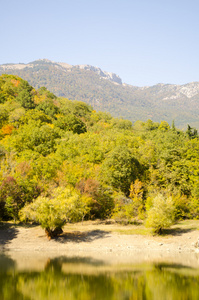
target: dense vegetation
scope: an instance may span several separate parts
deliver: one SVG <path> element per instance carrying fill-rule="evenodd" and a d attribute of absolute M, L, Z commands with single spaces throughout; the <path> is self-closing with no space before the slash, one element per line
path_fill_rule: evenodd
<path fill-rule="evenodd" d="M 44 86 L 58 97 L 66 97 L 69 99 L 83 101 L 89 104 L 97 111 L 107 111 L 116 117 L 122 117 L 133 122 L 139 120 L 146 121 L 149 119 L 159 122 L 165 119 L 170 125 L 173 119 L 178 127 L 185 130 L 188 123 L 193 127 L 199 128 L 198 114 L 199 112 L 199 94 L 197 94 L 198 84 L 192 86 L 193 94 L 191 98 L 186 96 L 186 88 L 191 89 L 185 85 L 181 87 L 184 92 L 177 92 L 177 86 L 168 84 L 164 85 L 158 84 L 154 86 L 142 88 L 129 85 L 116 84 L 108 80 L 103 79 L 100 74 L 91 70 L 87 70 L 81 69 L 77 66 L 72 66 L 68 69 L 58 63 L 53 62 L 46 60 L 38 60 L 26 65 L 21 64 L 22 68 L 16 68 L 10 64 L 6 70 L 0 65 L 0 74 L 5 73 L 18 75 L 26 80 L 33 86 L 37 88 Z"/>
<path fill-rule="evenodd" d="M 119 222 L 137 222 L 141 220 L 147 220 L 146 224 L 153 227 L 155 232 L 159 232 L 165 227 L 170 225 L 174 220 L 199 217 L 199 141 L 197 131 L 188 126 L 187 132 L 183 132 L 163 121 L 159 123 L 149 120 L 145 122 L 137 121 L 133 126 L 130 121 L 114 118 L 108 113 L 94 111 L 91 106 L 79 101 L 73 101 L 63 98 L 58 98 L 53 94 L 43 87 L 36 90 L 25 81 L 15 75 L 1 75 L 0 80 L 0 216 L 1 220 L 17 219 L 38 221 L 46 229 L 48 234 L 52 235 L 57 228 L 61 228 L 66 221 L 72 222 L 87 219 L 99 218 L 103 219 L 112 217 Z"/>

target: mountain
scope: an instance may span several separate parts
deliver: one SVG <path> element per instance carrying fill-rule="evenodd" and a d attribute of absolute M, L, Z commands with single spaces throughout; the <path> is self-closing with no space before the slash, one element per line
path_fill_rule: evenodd
<path fill-rule="evenodd" d="M 186 129 L 188 124 L 193 127 L 199 128 L 199 82 L 188 83 L 184 85 L 164 84 L 159 84 L 152 86 L 139 87 L 130 85 L 123 83 L 120 77 L 113 73 L 102 71 L 100 68 L 88 65 L 70 65 L 66 63 L 58 63 L 46 59 L 42 59 L 25 64 L 21 63 L 17 64 L 8 64 L 0 65 L 0 74 L 12 74 L 17 75 L 28 81 L 31 85 L 37 88 L 44 86 L 58 97 L 64 97 L 74 100 L 80 100 L 92 105 L 95 110 L 107 111 L 116 117 L 122 117 L 132 121 L 141 120 L 146 121 L 148 118 L 158 122 L 164 120 L 170 123 L 174 120 L 176 126 L 182 129 Z"/>

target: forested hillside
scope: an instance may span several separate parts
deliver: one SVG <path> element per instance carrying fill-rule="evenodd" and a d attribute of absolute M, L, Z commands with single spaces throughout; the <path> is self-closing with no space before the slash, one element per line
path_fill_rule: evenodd
<path fill-rule="evenodd" d="M 166 121 L 171 125 L 173 119 L 177 125 L 181 129 L 186 130 L 188 124 L 199 129 L 199 122 L 198 118 L 199 110 L 199 82 L 194 82 L 183 85 L 167 84 L 158 84 L 153 86 L 139 87 L 123 84 L 119 76 L 112 73 L 105 72 L 98 68 L 92 66 L 84 65 L 71 66 L 65 63 L 58 63 L 43 59 L 35 61 L 28 64 L 12 64 L 0 65 L 0 74 L 4 73 L 17 75 L 23 78 L 36 88 L 45 87 L 59 97 L 65 97 L 69 99 L 83 101 L 89 104 L 97 111 L 109 112 L 116 117 L 122 117 L 133 122 L 139 120 L 146 121 L 150 119 L 157 122 Z"/>
<path fill-rule="evenodd" d="M 189 126 L 186 132 L 178 130 L 173 123 L 171 128 L 165 120 L 159 123 L 149 120 L 145 122 L 137 121 L 133 126 L 130 121 L 112 117 L 109 113 L 97 112 L 89 105 L 79 101 L 71 101 L 65 98 L 58 98 L 44 87 L 36 89 L 29 85 L 27 81 L 13 75 L 1 75 L 0 81 L 0 220 L 16 219 L 34 219 L 43 224 L 43 228 L 60 227 L 67 221 L 71 222 L 86 219 L 103 219 L 112 217 L 117 221 L 130 222 L 151 218 L 150 213 L 160 203 L 165 205 L 165 209 L 169 208 L 173 219 L 188 218 L 199 218 L 199 141 L 197 131 Z M 46 215 L 55 216 L 53 220 L 47 220 Z M 62 208 L 62 215 L 58 209 Z"/>

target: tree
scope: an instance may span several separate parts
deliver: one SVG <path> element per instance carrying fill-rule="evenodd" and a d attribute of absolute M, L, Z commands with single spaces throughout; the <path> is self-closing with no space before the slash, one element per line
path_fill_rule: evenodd
<path fill-rule="evenodd" d="M 189 138 L 189 139 L 193 139 L 197 137 L 198 137 L 198 133 L 196 129 L 191 127 L 189 124 L 188 124 L 186 133 Z"/>
<path fill-rule="evenodd" d="M 19 86 L 19 92 L 16 98 L 16 101 L 20 103 L 22 107 L 24 107 L 26 109 L 31 109 L 35 108 L 35 104 L 33 98 L 33 93 L 32 95 L 33 88 L 29 85 L 27 81 L 22 80 Z"/>
<path fill-rule="evenodd" d="M 85 123 L 78 118 L 74 115 L 68 115 L 66 116 L 62 116 L 57 119 L 54 123 L 56 127 L 58 127 L 63 130 L 67 131 L 71 131 L 78 134 L 83 133 L 87 131 Z"/>
<path fill-rule="evenodd" d="M 51 117 L 55 117 L 56 114 L 58 114 L 59 110 L 57 106 L 54 103 L 52 99 L 47 99 L 45 100 L 39 104 L 36 108 L 37 110 L 41 111 L 47 115 Z"/>
<path fill-rule="evenodd" d="M 43 86 L 39 88 L 37 92 L 38 92 L 39 95 L 45 96 L 46 99 L 56 99 L 57 98 L 54 94 L 49 91 L 48 91 L 46 87 Z"/>
<path fill-rule="evenodd" d="M 148 119 L 147 122 L 144 123 L 144 126 L 147 131 L 149 131 L 157 129 L 159 127 L 159 123 L 155 122 L 151 121 L 153 120 Z"/>
<path fill-rule="evenodd" d="M 20 152 L 29 149 L 33 151 L 35 151 L 45 156 L 55 150 L 56 138 L 60 136 L 56 133 L 54 129 L 49 125 L 42 125 L 41 121 L 36 121 L 30 120 L 28 123 L 18 129 L 16 133 L 10 140 L 8 143 L 9 144 L 8 146 L 12 145 L 13 148 L 18 152 Z"/>
<path fill-rule="evenodd" d="M 137 159 L 133 156 L 131 152 L 127 147 L 117 146 L 113 151 L 112 150 L 102 164 L 102 170 L 101 174 L 102 178 L 102 181 L 104 181 L 108 184 L 114 187 L 115 189 L 120 190 L 128 196 L 129 194 L 129 189 L 132 181 L 135 181 L 140 176 L 142 171 L 141 166 Z"/>
<path fill-rule="evenodd" d="M 28 110 L 25 114 L 20 117 L 19 122 L 21 124 L 28 124 L 30 120 L 39 121 L 42 123 L 40 124 L 52 123 L 52 118 L 45 114 L 44 112 L 36 110 Z"/>
<path fill-rule="evenodd" d="M 90 198 L 85 196 L 83 197 L 76 191 L 70 187 L 64 188 L 59 187 L 53 190 L 51 196 L 46 197 L 40 196 L 32 203 L 24 207 L 20 212 L 20 217 L 21 221 L 28 221 L 32 220 L 40 223 L 42 228 L 44 228 L 46 233 L 49 238 L 55 237 L 62 232 L 62 228 L 67 221 L 75 221 L 82 220 L 89 211 L 89 206 Z"/>
<path fill-rule="evenodd" d="M 176 131 L 175 123 L 173 119 L 171 129 L 174 131 Z"/>
<path fill-rule="evenodd" d="M 60 98 L 59 100 L 60 110 L 63 115 L 67 115 L 71 114 L 77 116 L 75 117 L 81 118 L 84 120 L 90 119 L 90 116 L 92 111 L 92 107 L 84 102 L 75 100 L 71 101 L 65 98 Z"/>
<path fill-rule="evenodd" d="M 25 110 L 22 106 L 21 108 L 17 108 L 10 113 L 9 116 L 9 121 L 10 123 L 14 123 L 17 128 L 16 124 L 17 125 L 18 125 L 18 121 L 24 116 L 26 111 Z"/>
<path fill-rule="evenodd" d="M 16 98 L 17 89 L 16 85 L 13 84 L 13 82 L 20 82 L 19 80 L 20 78 L 16 76 L 4 74 L 0 76 L 0 103 L 5 103 L 6 101 L 10 101 Z"/>
<path fill-rule="evenodd" d="M 115 128 L 117 128 L 127 130 L 131 130 L 132 128 L 132 122 L 128 120 L 113 118 L 112 121 Z"/>
<path fill-rule="evenodd" d="M 163 131 L 166 131 L 170 129 L 170 128 L 169 124 L 165 121 L 161 121 L 161 122 L 158 128 L 159 129 Z"/>
<path fill-rule="evenodd" d="M 32 97 L 28 91 L 24 90 L 22 91 L 21 91 L 18 95 L 16 99 L 16 101 L 20 103 L 22 107 L 24 107 L 26 109 L 31 109 L 35 107 L 34 101 L 33 101 Z"/>
<path fill-rule="evenodd" d="M 92 178 L 88 178 L 87 180 L 83 179 L 76 184 L 76 188 L 84 195 L 88 195 L 92 200 L 90 204 L 90 214 L 95 218 L 105 219 L 111 215 L 114 206 L 114 202 L 111 189 L 103 186 L 96 180 Z"/>
<path fill-rule="evenodd" d="M 4 125 L 1 129 L 1 131 L 3 135 L 10 135 L 14 129 L 14 126 L 10 124 L 6 124 L 8 125 Z"/>

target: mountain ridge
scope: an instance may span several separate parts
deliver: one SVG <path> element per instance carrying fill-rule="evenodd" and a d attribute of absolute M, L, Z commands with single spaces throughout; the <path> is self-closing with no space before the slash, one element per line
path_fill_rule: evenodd
<path fill-rule="evenodd" d="M 16 69 L 32 68 L 36 65 L 39 65 L 41 62 L 46 63 L 53 64 L 61 66 L 61 68 L 65 69 L 68 71 L 72 69 L 73 68 L 88 70 L 93 71 L 99 75 L 104 79 L 107 79 L 116 83 L 121 84 L 122 84 L 122 80 L 121 79 L 117 74 L 110 72 L 102 71 L 99 67 L 95 67 L 91 65 L 87 64 L 77 65 L 71 65 L 66 63 L 60 62 L 56 62 L 46 59 L 40 59 L 26 64 L 24 63 L 12 64 L 12 63 L 0 65 L 4 70 L 14 69 L 18 70 Z"/>
<path fill-rule="evenodd" d="M 199 128 L 199 122 L 198 118 L 199 110 L 199 82 L 192 82 L 181 85 L 160 83 L 150 86 L 139 87 L 123 83 L 121 78 L 117 74 L 105 71 L 100 68 L 89 65 L 72 65 L 60 62 L 54 62 L 47 59 L 40 59 L 26 64 L 22 63 L 16 64 L 6 64 L 0 65 L 0 74 L 4 73 L 17 75 L 28 81 L 31 85 L 37 88 L 44 86 L 59 97 L 65 97 L 72 100 L 80 100 L 92 105 L 95 110 L 100 110 L 110 112 L 113 116 L 128 119 L 134 122 L 138 120 L 146 121 L 148 119 L 155 121 L 159 121 L 164 120 L 170 123 L 174 120 L 177 126 L 182 129 L 186 129 L 188 123 L 194 127 Z"/>

